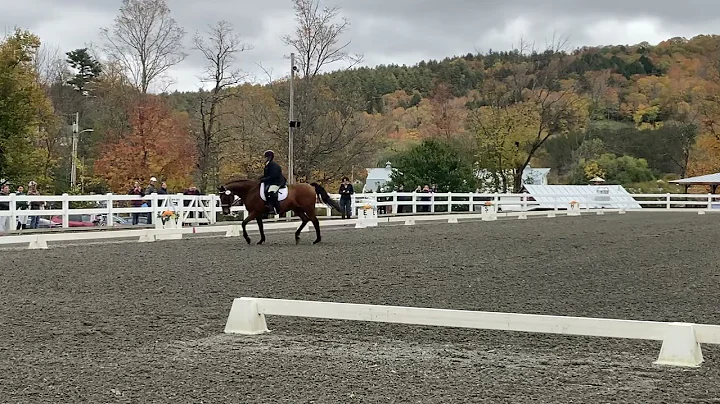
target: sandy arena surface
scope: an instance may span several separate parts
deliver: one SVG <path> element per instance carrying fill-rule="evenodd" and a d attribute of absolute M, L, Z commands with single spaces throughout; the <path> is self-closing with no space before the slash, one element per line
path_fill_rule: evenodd
<path fill-rule="evenodd" d="M 223 330 L 233 298 L 244 296 L 597 317 L 720 324 L 720 250 L 717 246 L 720 216 L 685 213 L 630 213 L 622 215 L 516 219 L 390 226 L 362 230 L 324 228 L 323 243 L 312 247 L 314 232 L 302 234 L 303 242 L 295 247 L 291 233 L 271 233 L 265 246 L 246 245 L 241 238 L 212 237 L 150 243 L 125 242 L 54 246 L 47 250 L 0 249 L 0 403 L 601 403 L 720 403 L 720 346 L 703 345 L 704 365 L 696 369 L 653 366 L 661 345 L 657 342 L 276 317 L 266 318 L 272 333 L 259 336 L 224 335 Z"/>

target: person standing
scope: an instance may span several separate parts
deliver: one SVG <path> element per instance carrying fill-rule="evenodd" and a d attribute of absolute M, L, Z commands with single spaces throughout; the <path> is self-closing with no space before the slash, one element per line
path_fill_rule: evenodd
<path fill-rule="evenodd" d="M 29 186 L 28 193 L 29 196 L 39 196 L 40 194 L 37 188 L 37 181 L 30 181 L 28 185 Z M 35 200 L 30 202 L 30 209 L 34 211 L 41 210 L 44 204 L 44 203 L 40 201 Z M 35 229 L 39 228 L 39 220 L 40 216 L 36 214 L 31 217 L 30 228 Z"/>
<path fill-rule="evenodd" d="M 352 184 L 350 184 L 348 177 L 342 177 L 342 183 L 339 189 L 340 199 L 340 205 L 342 209 L 342 219 L 350 219 L 352 216 L 352 195 L 354 194 L 354 190 Z"/>

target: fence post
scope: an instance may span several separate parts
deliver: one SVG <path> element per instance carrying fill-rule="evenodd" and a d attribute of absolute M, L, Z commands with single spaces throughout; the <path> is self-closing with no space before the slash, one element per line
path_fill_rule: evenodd
<path fill-rule="evenodd" d="M 63 210 L 62 219 L 62 227 L 65 228 L 69 228 L 69 196 L 67 193 L 63 193 L 62 196 L 62 212 Z"/>
<path fill-rule="evenodd" d="M 148 225 L 152 225 L 155 223 L 159 210 L 158 201 L 159 203 L 158 194 L 156 193 L 152 193 L 151 196 L 151 210 L 152 210 L 148 224 Z"/>
<path fill-rule="evenodd" d="M 498 191 L 493 194 L 493 204 L 495 208 L 495 212 L 496 214 L 499 212 L 500 208 L 500 199 Z"/>
<path fill-rule="evenodd" d="M 411 198 L 412 206 L 412 212 L 414 216 L 417 212 L 417 193 L 415 192 L 414 191 Z"/>
<path fill-rule="evenodd" d="M 712 194 L 708 193 L 708 199 L 707 208 L 708 210 L 712 209 Z"/>
<path fill-rule="evenodd" d="M 666 196 L 666 208 L 669 209 L 671 208 L 671 202 L 670 193 L 667 193 Z"/>
<path fill-rule="evenodd" d="M 430 209 L 431 207 L 430 211 L 431 213 L 435 213 L 435 193 L 431 193 L 431 198 L 430 203 L 431 201 Z"/>
<path fill-rule="evenodd" d="M 468 208 L 470 213 L 474 212 L 474 195 L 476 195 L 472 192 L 470 192 L 469 195 Z"/>
<path fill-rule="evenodd" d="M 106 195 L 107 199 L 106 203 L 107 207 L 106 226 L 110 227 L 114 226 L 113 211 L 114 206 L 113 205 L 113 194 L 111 193 L 107 193 Z"/>
<path fill-rule="evenodd" d="M 16 203 L 16 193 L 10 193 L 9 196 L 9 213 L 10 213 L 7 232 L 8 234 L 11 233 L 17 229 L 17 215 L 16 210 L 17 212 Z"/>

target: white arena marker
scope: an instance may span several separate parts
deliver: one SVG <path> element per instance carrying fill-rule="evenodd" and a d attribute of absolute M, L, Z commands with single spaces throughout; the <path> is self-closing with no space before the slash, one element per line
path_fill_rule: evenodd
<path fill-rule="evenodd" d="M 414 225 L 416 224 L 415 219 L 409 219 L 405 220 L 404 226 L 405 225 Z"/>
<path fill-rule="evenodd" d="M 269 332 L 265 319 L 264 314 L 259 313 L 257 301 L 255 299 L 242 297 L 234 299 L 227 321 L 224 332 L 232 334 L 254 335 Z"/>
<path fill-rule="evenodd" d="M 527 214 L 525 212 L 521 212 L 518 216 L 518 219 L 522 220 L 526 220 L 527 218 Z"/>
<path fill-rule="evenodd" d="M 554 211 L 550 211 L 547 216 L 549 218 L 555 218 L 556 216 L 556 215 Z"/>
<path fill-rule="evenodd" d="M 227 231 L 225 235 L 225 237 L 238 237 L 242 234 L 240 232 L 241 226 L 235 225 L 231 225 Z"/>
<path fill-rule="evenodd" d="M 138 242 L 154 242 L 155 240 L 155 236 L 148 230 L 146 230 L 141 233 Z"/>
<path fill-rule="evenodd" d="M 672 327 L 670 327 L 663 341 L 660 353 L 655 364 L 672 366 L 695 367 L 699 367 L 704 360 L 701 349 L 696 337 L 694 329 L 692 324 L 682 323 L 672 323 Z"/>
<path fill-rule="evenodd" d="M 604 215 L 604 211 L 600 210 L 598 210 L 597 213 L 597 215 Z"/>
<path fill-rule="evenodd" d="M 448 219 L 448 223 L 452 223 L 454 224 L 458 223 L 458 219 L 454 217 Z"/>
<path fill-rule="evenodd" d="M 698 211 L 698 215 L 704 215 L 707 213 L 704 211 Z"/>
<path fill-rule="evenodd" d="M 46 241 L 44 237 L 38 235 L 34 240 L 29 243 L 28 249 L 48 249 L 48 246 Z"/>

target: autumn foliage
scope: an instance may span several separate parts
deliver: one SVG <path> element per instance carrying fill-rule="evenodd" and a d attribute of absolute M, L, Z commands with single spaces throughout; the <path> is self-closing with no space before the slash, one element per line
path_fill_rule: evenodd
<path fill-rule="evenodd" d="M 196 165 L 196 150 L 194 140 L 189 130 L 189 123 L 187 115 L 173 112 L 160 97 L 148 96 L 135 105 L 130 114 L 131 120 L 131 129 L 128 134 L 101 145 L 102 150 L 99 158 L 95 163 L 95 173 L 104 178 L 113 192 L 126 192 L 134 180 L 147 180 L 154 175 L 161 181 L 167 181 L 169 189 L 181 189 L 191 184 L 193 171 Z"/>

